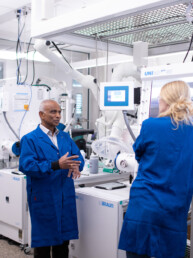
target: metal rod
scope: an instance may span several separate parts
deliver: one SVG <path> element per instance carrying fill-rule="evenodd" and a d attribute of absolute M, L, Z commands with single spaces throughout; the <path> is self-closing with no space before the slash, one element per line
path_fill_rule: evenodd
<path fill-rule="evenodd" d="M 139 32 L 143 32 L 155 29 L 157 29 L 165 27 L 177 25 L 181 24 L 188 23 L 187 20 L 183 19 L 183 20 L 172 22 L 168 22 L 164 24 L 154 25 L 150 27 L 144 28 L 140 28 L 128 31 L 129 32 L 125 32 L 117 33 L 113 35 L 105 36 L 101 36 L 101 39 L 107 39 L 120 37 L 126 35 L 133 34 Z"/>

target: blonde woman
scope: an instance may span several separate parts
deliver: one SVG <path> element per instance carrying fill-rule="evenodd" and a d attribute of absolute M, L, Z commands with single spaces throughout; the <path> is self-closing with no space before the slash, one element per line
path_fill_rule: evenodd
<path fill-rule="evenodd" d="M 187 216 L 193 193 L 193 124 L 192 126 L 193 106 L 190 96 L 190 90 L 188 85 L 182 81 L 174 81 L 163 86 L 161 90 L 159 102 L 159 117 L 146 119 L 142 125 L 141 131 L 133 147 L 136 155 L 136 159 L 139 163 L 138 173 L 136 178 L 131 187 L 129 204 L 122 229 L 119 245 L 119 249 L 126 250 L 128 258 L 148 258 L 152 257 L 161 258 L 183 258 L 185 254 L 186 241 L 187 235 Z"/>

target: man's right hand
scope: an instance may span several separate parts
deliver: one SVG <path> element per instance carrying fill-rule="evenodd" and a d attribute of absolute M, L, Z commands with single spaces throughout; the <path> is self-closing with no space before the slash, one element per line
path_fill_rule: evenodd
<path fill-rule="evenodd" d="M 73 167 L 75 167 L 76 165 L 76 167 L 80 165 L 81 161 L 75 160 L 72 159 L 76 159 L 80 156 L 76 155 L 75 155 L 68 157 L 69 152 L 68 154 L 68 151 L 66 154 L 59 159 L 59 165 L 61 169 L 73 169 Z"/>

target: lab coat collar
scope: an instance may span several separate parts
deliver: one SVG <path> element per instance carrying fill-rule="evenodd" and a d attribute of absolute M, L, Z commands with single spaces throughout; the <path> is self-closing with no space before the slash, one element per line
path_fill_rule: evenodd
<path fill-rule="evenodd" d="M 39 126 L 42 131 L 48 135 L 52 136 L 52 131 L 47 128 L 41 124 Z M 55 130 L 54 134 L 56 135 L 60 132 L 59 131 L 56 127 Z"/>
<path fill-rule="evenodd" d="M 51 145 L 51 146 L 57 150 L 58 150 L 56 146 L 54 145 L 49 137 L 46 133 L 41 130 L 40 126 L 39 124 L 36 130 L 36 133 L 37 137 L 42 138 L 40 139 L 47 143 Z M 57 136 L 58 137 L 60 133 L 60 131 Z"/>

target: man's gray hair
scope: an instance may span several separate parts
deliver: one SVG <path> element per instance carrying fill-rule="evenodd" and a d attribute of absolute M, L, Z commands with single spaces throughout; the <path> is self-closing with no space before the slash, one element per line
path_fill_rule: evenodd
<path fill-rule="evenodd" d="M 39 109 L 40 112 L 45 112 L 45 106 L 51 102 L 58 103 L 56 101 L 49 99 L 45 99 L 47 100 L 43 100 L 40 104 Z"/>

